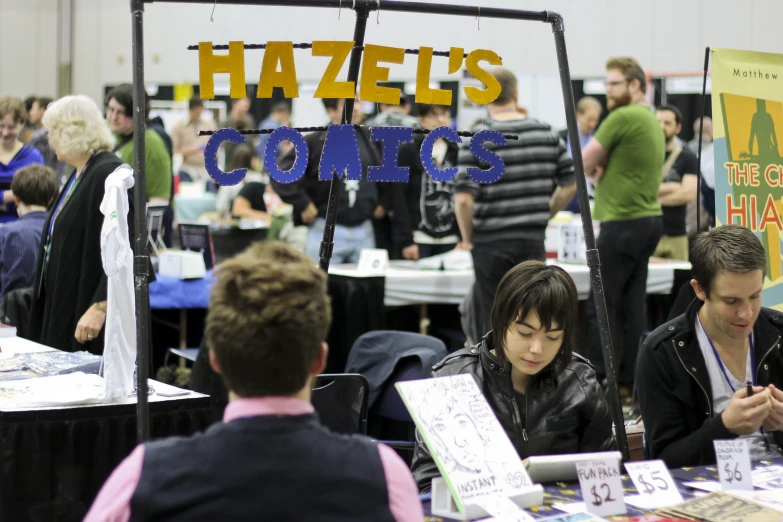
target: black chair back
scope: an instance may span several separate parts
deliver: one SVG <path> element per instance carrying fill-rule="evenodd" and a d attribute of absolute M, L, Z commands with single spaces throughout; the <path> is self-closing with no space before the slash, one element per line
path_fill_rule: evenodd
<path fill-rule="evenodd" d="M 367 434 L 367 419 L 369 388 L 369 384 L 366 378 L 360 374 L 323 374 L 318 376 L 312 392 L 311 401 L 321 423 L 334 432 L 346 434 Z"/>

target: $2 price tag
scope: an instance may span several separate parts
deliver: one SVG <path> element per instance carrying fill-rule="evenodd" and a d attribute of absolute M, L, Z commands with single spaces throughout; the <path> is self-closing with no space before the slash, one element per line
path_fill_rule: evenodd
<path fill-rule="evenodd" d="M 577 470 L 583 499 L 588 512 L 601 517 L 624 514 L 626 513 L 622 482 L 617 460 L 609 459 L 607 460 L 596 460 L 576 463 Z"/>
<path fill-rule="evenodd" d="M 640 495 L 645 496 L 652 496 L 655 500 L 655 507 L 667 507 L 679 503 L 683 501 L 682 497 L 675 484 L 666 465 L 660 460 L 652 460 L 654 461 L 634 462 L 629 462 L 624 465 L 636 488 Z"/>
<path fill-rule="evenodd" d="M 751 473 L 752 472 L 750 456 L 749 440 L 740 438 L 733 440 L 715 440 L 714 444 L 717 461 L 717 465 L 722 490 L 741 490 L 752 491 L 754 490 Z"/>

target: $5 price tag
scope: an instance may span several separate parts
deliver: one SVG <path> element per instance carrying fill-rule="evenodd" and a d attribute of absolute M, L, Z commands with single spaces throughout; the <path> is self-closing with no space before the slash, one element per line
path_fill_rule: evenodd
<path fill-rule="evenodd" d="M 736 439 L 734 440 L 718 440 L 714 441 L 715 452 L 717 459 L 717 465 L 722 490 L 740 490 L 753 491 L 754 487 L 752 482 L 749 443 L 748 439 Z"/>
<path fill-rule="evenodd" d="M 601 517 L 623 514 L 626 512 L 621 475 L 618 468 L 618 461 L 613 459 L 606 460 L 596 460 L 576 463 L 577 470 L 583 499 L 588 512 Z"/>
<path fill-rule="evenodd" d="M 639 494 L 643 496 L 651 496 L 655 498 L 655 507 L 667 507 L 679 503 L 683 501 L 682 497 L 675 484 L 665 464 L 660 460 L 636 462 L 625 463 L 625 467 Z"/>

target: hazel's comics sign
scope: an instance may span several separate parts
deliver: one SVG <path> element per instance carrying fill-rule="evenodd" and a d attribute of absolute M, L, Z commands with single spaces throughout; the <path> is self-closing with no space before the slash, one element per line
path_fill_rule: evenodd
<path fill-rule="evenodd" d="M 272 179 L 282 184 L 297 182 L 305 175 L 309 154 L 308 145 L 301 133 L 290 127 L 280 127 L 271 133 L 266 143 L 262 160 Z M 361 180 L 363 170 L 358 147 L 357 128 L 350 124 L 328 126 L 318 172 L 320 181 L 330 181 L 334 174 L 353 180 Z M 215 54 L 212 42 L 199 42 L 200 94 L 203 99 L 214 99 L 214 74 L 229 73 L 231 98 L 244 98 L 246 94 L 244 58 L 244 42 L 229 42 L 228 54 Z M 378 82 L 388 81 L 390 69 L 378 63 L 402 64 L 406 49 L 366 44 L 358 83 L 363 101 L 397 105 L 400 101 L 401 89 L 379 86 Z M 299 96 L 292 42 L 268 42 L 265 47 L 257 94 L 257 98 L 270 98 L 275 87 L 282 88 L 286 97 L 295 98 Z M 405 127 L 372 127 L 369 139 L 382 144 L 381 165 L 367 167 L 367 182 L 408 182 L 409 168 L 396 165 L 400 146 L 413 141 L 413 129 Z M 465 95 L 475 103 L 487 104 L 496 100 L 501 92 L 500 82 L 478 64 L 483 60 L 494 66 L 502 65 L 502 59 L 493 51 L 478 49 L 465 55 L 464 49 L 452 47 L 449 52 L 449 75 L 458 72 L 464 62 L 467 72 L 483 83 L 486 89 L 470 86 L 464 87 Z M 337 82 L 337 75 L 354 46 L 352 41 L 313 41 L 312 55 L 331 58 L 314 94 L 315 98 L 353 98 L 356 90 L 355 82 Z M 467 175 L 477 184 L 495 183 L 503 176 L 505 164 L 491 148 L 506 145 L 506 136 L 496 131 L 483 129 L 472 137 L 468 148 L 484 168 L 467 168 Z M 244 179 L 246 168 L 224 173 L 217 165 L 217 151 L 223 142 L 241 143 L 245 140 L 239 130 L 224 128 L 211 135 L 205 151 L 205 165 L 212 179 L 220 185 L 236 185 Z M 438 127 L 428 133 L 421 146 L 420 155 L 425 172 L 436 181 L 446 182 L 454 178 L 458 167 L 438 168 L 432 158 L 432 149 L 435 142 L 442 139 L 459 144 L 463 141 L 456 131 L 448 127 Z M 420 46 L 418 54 L 416 97 L 418 103 L 451 105 L 452 91 L 430 88 L 429 83 L 433 48 Z M 291 141 L 295 152 L 295 161 L 289 170 L 280 170 L 274 153 L 282 141 Z"/>

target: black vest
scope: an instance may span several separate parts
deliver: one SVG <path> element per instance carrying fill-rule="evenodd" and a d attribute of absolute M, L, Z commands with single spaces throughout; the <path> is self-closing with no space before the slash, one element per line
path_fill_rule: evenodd
<path fill-rule="evenodd" d="M 204 433 L 188 438 L 174 438 L 146 444 L 141 477 L 131 500 L 131 521 L 231 521 L 276 522 L 316 520 L 320 522 L 383 521 L 395 522 L 389 507 L 387 485 L 377 443 L 361 436 L 350 437 L 332 433 L 318 423 L 316 414 L 295 416 L 264 416 L 243 418 L 213 426 Z"/>

